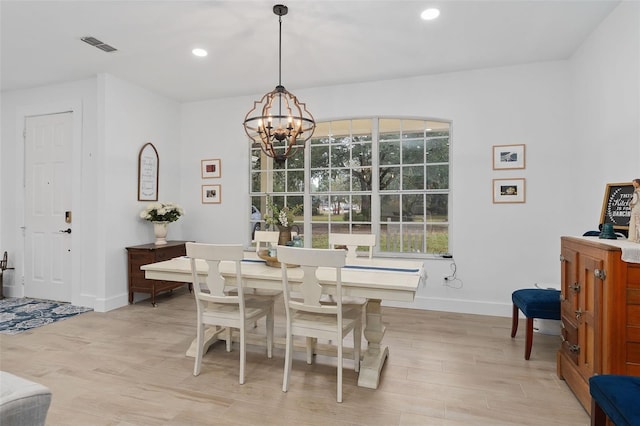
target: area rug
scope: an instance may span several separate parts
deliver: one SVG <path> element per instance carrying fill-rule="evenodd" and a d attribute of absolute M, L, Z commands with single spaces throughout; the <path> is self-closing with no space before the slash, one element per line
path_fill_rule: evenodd
<path fill-rule="evenodd" d="M 66 319 L 91 310 L 91 308 L 76 306 L 66 303 L 39 299 L 25 298 L 7 298 L 0 301 L 0 333 L 5 334 L 14 335 L 38 327 Z"/>

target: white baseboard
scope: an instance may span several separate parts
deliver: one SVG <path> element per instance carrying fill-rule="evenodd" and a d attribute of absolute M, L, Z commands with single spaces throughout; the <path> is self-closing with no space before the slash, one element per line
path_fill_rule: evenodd
<path fill-rule="evenodd" d="M 128 294 L 124 293 L 107 299 L 101 298 L 94 298 L 92 301 L 94 311 L 99 312 L 107 312 L 111 310 L 116 309 L 128 305 Z"/>
<path fill-rule="evenodd" d="M 391 302 L 387 302 L 383 301 L 383 306 L 398 307 L 413 309 L 429 310 L 436 311 L 473 314 L 506 317 L 511 317 L 512 313 L 512 303 L 503 303 L 480 301 L 455 299 L 435 298 L 427 298 L 417 296 L 413 303 Z"/>

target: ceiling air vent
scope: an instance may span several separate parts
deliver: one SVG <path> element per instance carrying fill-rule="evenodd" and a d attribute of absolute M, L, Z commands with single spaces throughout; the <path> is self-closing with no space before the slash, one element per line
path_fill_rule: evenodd
<path fill-rule="evenodd" d="M 107 44 L 106 44 L 99 40 L 94 37 L 89 36 L 87 37 L 82 37 L 81 40 L 88 44 L 106 52 L 110 52 L 117 51 L 117 49 Z"/>

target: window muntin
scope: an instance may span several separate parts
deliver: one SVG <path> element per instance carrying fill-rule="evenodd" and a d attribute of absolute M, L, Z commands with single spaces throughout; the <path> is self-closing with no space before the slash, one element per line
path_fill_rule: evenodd
<path fill-rule="evenodd" d="M 378 233 L 378 245 L 374 251 L 379 254 L 402 253 L 440 253 L 449 251 L 448 240 L 449 226 L 448 217 L 450 189 L 449 184 L 450 122 L 437 120 L 390 118 L 349 119 L 317 123 L 316 130 L 305 151 L 309 164 L 305 174 L 305 157 L 299 153 L 282 164 L 278 164 L 255 150 L 251 170 L 251 193 L 253 205 L 263 212 L 266 194 L 270 194 L 278 206 L 295 205 L 307 201 L 307 238 L 313 247 L 328 247 L 328 232 Z M 308 188 L 305 188 L 305 176 L 309 176 Z M 302 224 L 304 217 L 296 218 L 297 223 Z"/>

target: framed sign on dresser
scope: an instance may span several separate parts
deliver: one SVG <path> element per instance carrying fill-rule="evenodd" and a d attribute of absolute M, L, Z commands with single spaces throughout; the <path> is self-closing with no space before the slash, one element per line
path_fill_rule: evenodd
<path fill-rule="evenodd" d="M 145 278 L 145 273 L 139 268 L 143 265 L 154 263 L 186 255 L 185 241 L 169 241 L 163 245 L 148 244 L 126 247 L 128 254 L 128 300 L 131 305 L 134 300 L 134 293 L 146 293 L 151 295 L 151 302 L 154 307 L 156 306 L 155 298 L 157 294 L 166 291 L 170 291 L 186 284 L 173 281 L 151 280 Z M 189 291 L 192 291 L 192 284 L 188 282 Z"/>

